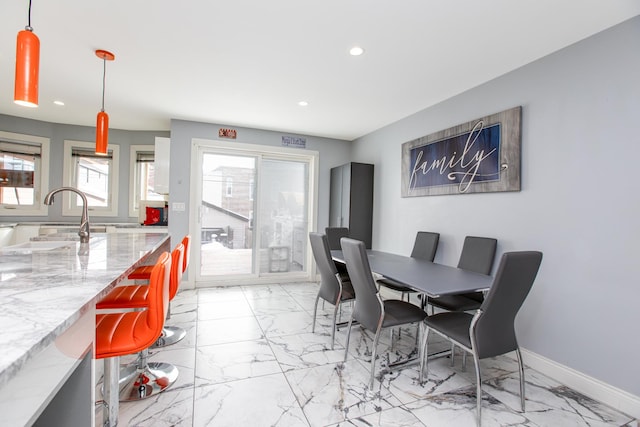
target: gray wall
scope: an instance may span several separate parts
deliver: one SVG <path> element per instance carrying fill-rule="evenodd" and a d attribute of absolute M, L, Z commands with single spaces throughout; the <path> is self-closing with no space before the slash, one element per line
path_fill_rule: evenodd
<path fill-rule="evenodd" d="M 218 140 L 218 129 L 232 127 L 237 130 L 237 140 L 233 142 L 239 144 L 245 143 L 270 146 L 281 146 L 281 136 L 301 136 L 286 133 L 255 129 L 236 127 L 227 125 L 202 123 L 173 119 L 171 123 L 170 195 L 170 213 L 169 230 L 172 236 L 183 236 L 189 232 L 189 217 L 191 162 L 191 143 L 194 138 L 203 139 Z M 319 152 L 318 195 L 318 207 L 317 228 L 322 231 L 328 224 L 329 207 L 328 205 L 330 168 L 348 162 L 351 154 L 351 144 L 346 141 L 309 136 L 304 136 L 306 140 L 306 148 Z M 174 212 L 171 208 L 173 202 L 184 202 L 186 208 L 185 212 Z"/>
<path fill-rule="evenodd" d="M 63 178 L 63 154 L 64 140 L 86 141 L 90 142 L 95 140 L 95 127 L 80 126 L 52 123 L 4 115 L 0 115 L 0 130 L 4 131 L 45 137 L 50 139 L 50 161 L 49 190 L 62 186 Z M 109 143 L 120 145 L 120 162 L 118 198 L 118 217 L 96 217 L 94 222 L 137 222 L 137 218 L 129 217 L 128 213 L 130 172 L 129 162 L 131 145 L 154 145 L 156 136 L 168 137 L 170 132 L 162 131 L 129 131 L 114 129 L 109 129 Z M 62 216 L 62 204 L 56 201 L 49 209 L 49 215 L 45 217 L 26 216 L 12 217 L 6 216 L 0 217 L 0 222 L 33 221 L 73 222 L 80 219 L 73 216 Z"/>
<path fill-rule="evenodd" d="M 409 253 L 415 233 L 420 230 L 440 231 L 441 239 L 436 261 L 456 265 L 464 235 L 492 236 L 499 239 L 498 253 L 515 250 L 540 250 L 544 252 L 542 267 L 534 287 L 518 317 L 517 329 L 521 345 L 531 351 L 640 397 L 640 342 L 637 330 L 640 325 L 640 285 L 637 242 L 640 237 L 637 160 L 640 156 L 640 16 L 359 139 L 354 142 L 353 160 L 375 163 L 374 248 L 400 253 Z M 400 198 L 401 143 L 517 105 L 523 106 L 522 167 L 522 188 L 521 192 Z"/>

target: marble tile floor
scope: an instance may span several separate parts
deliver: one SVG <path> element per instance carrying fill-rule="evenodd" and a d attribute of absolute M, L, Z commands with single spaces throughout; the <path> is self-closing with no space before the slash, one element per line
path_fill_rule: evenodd
<path fill-rule="evenodd" d="M 343 364 L 346 327 L 337 332 L 334 351 L 330 345 L 331 305 L 320 303 L 315 333 L 311 333 L 313 307 L 318 287 L 314 283 L 215 288 L 181 291 L 172 302 L 172 316 L 169 323 L 187 328 L 187 338 L 172 346 L 152 351 L 150 361 L 171 362 L 181 371 L 177 382 L 169 389 L 155 397 L 136 402 L 120 402 L 119 427 L 131 426 L 310 427 L 374 426 L 399 427 L 475 426 L 475 371 L 470 357 L 466 371 L 461 370 L 461 354 L 456 354 L 453 368 L 449 357 L 429 361 L 429 375 L 425 384 L 418 384 L 418 366 L 398 370 L 385 368 L 389 362 L 403 360 L 415 353 L 416 327 L 403 328 L 391 347 L 391 333 L 384 334 L 379 345 L 374 389 L 368 389 L 372 334 L 353 327 L 348 360 Z M 519 387 L 516 361 L 510 357 L 504 356 L 482 361 L 483 387 L 482 426 L 637 426 L 631 418 L 562 385 L 526 367 L 526 413 L 519 413 Z M 430 334 L 429 351 L 448 348 L 448 343 Z M 348 320 L 350 308 L 346 305 L 341 316 Z M 96 413 L 96 426 L 101 425 L 101 414 L 99 409 Z"/>

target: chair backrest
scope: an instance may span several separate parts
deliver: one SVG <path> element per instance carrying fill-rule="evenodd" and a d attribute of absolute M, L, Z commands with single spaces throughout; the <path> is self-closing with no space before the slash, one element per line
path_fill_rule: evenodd
<path fill-rule="evenodd" d="M 183 268 L 184 254 L 184 245 L 181 243 L 179 243 L 172 252 L 172 257 L 170 277 L 170 290 L 169 297 L 171 301 L 174 298 L 178 290 L 182 279 L 183 273 L 182 266 Z"/>
<path fill-rule="evenodd" d="M 184 245 L 184 254 L 182 268 L 182 273 L 184 273 L 185 272 L 189 265 L 190 260 L 191 244 L 191 237 L 190 235 L 186 235 L 182 240 L 182 244 Z"/>
<path fill-rule="evenodd" d="M 524 251 L 522 252 L 511 252 L 503 254 L 493 283 L 477 315 L 478 317 L 471 335 L 477 349 L 479 358 L 491 357 L 513 351 L 518 347 L 515 332 L 515 317 L 527 296 L 534 282 L 542 260 L 542 253 L 535 251 Z"/>
<path fill-rule="evenodd" d="M 326 227 L 325 229 L 326 237 L 327 235 L 330 250 L 341 250 L 340 239 L 343 237 L 349 237 L 349 229 L 345 227 Z"/>
<path fill-rule="evenodd" d="M 321 279 L 319 294 L 321 298 L 332 303 L 336 302 L 340 289 L 340 285 L 336 276 L 337 270 L 336 266 L 331 256 L 327 236 L 321 233 L 310 232 L 309 237 L 312 251 Z"/>
<path fill-rule="evenodd" d="M 419 231 L 416 236 L 413 249 L 411 253 L 411 257 L 432 262 L 434 260 L 438 245 L 439 239 L 439 233 Z"/>
<path fill-rule="evenodd" d="M 146 325 L 149 330 L 140 333 L 157 333 L 156 339 L 159 337 L 164 326 L 164 322 L 167 315 L 169 305 L 170 277 L 172 258 L 168 252 L 164 252 L 159 257 L 150 274 L 149 291 L 147 295 L 148 303 L 148 308 L 146 311 Z"/>
<path fill-rule="evenodd" d="M 382 302 L 373 278 L 364 242 L 358 240 L 347 238 L 341 238 L 341 245 L 348 273 L 356 295 L 353 314 L 353 318 L 360 323 L 360 325 L 371 331 L 376 331 L 381 320 L 382 316 Z"/>
<path fill-rule="evenodd" d="M 463 269 L 487 275 L 491 273 L 496 251 L 497 240 L 493 238 L 466 236 L 464 242 L 459 262 L 457 267 Z"/>

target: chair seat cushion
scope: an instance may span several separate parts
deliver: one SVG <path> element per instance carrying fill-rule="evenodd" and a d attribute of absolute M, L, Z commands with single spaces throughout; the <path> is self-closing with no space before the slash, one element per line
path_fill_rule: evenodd
<path fill-rule="evenodd" d="M 128 279 L 133 280 L 149 280 L 154 265 L 144 265 L 137 267 L 133 272 L 128 275 Z"/>
<path fill-rule="evenodd" d="M 475 310 L 479 309 L 482 304 L 482 302 L 469 298 L 463 295 L 445 295 L 440 297 L 434 298 L 429 298 L 428 303 L 434 306 L 450 311 L 464 311 Z"/>
<path fill-rule="evenodd" d="M 409 288 L 398 282 L 388 278 L 382 278 L 377 280 L 377 283 L 386 287 L 393 290 L 400 292 L 415 292 L 413 289 Z"/>
<path fill-rule="evenodd" d="M 131 285 L 127 286 L 121 286 L 115 288 L 95 305 L 97 309 L 108 309 L 131 308 L 144 308 L 148 307 L 147 297 L 149 290 L 149 286 L 143 285 Z"/>
<path fill-rule="evenodd" d="M 389 327 L 411 323 L 419 322 L 425 319 L 427 316 L 426 312 L 417 306 L 407 302 L 399 300 L 384 300 L 384 309 L 385 313 L 382 327 Z"/>
<path fill-rule="evenodd" d="M 463 312 L 445 312 L 429 316 L 425 319 L 426 327 L 442 332 L 450 338 L 468 348 L 471 348 L 471 343 L 469 335 L 469 327 L 472 321 L 473 315 Z"/>

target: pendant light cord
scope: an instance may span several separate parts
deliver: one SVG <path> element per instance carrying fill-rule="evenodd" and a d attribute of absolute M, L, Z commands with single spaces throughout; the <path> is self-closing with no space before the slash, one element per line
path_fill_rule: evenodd
<path fill-rule="evenodd" d="M 28 15 L 28 24 L 26 28 L 27 30 L 32 31 L 31 22 L 31 6 L 32 2 L 33 1 L 29 0 Z"/>
<path fill-rule="evenodd" d="M 104 111 L 104 102 L 105 94 L 106 74 L 106 58 L 107 57 L 103 56 L 103 78 L 102 97 L 102 106 L 101 111 Z"/>

